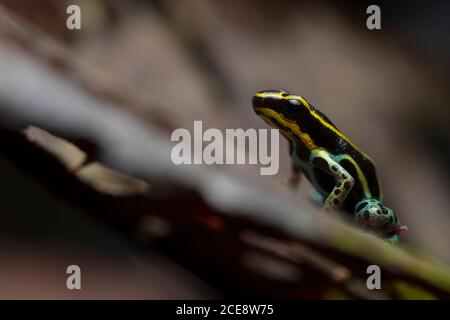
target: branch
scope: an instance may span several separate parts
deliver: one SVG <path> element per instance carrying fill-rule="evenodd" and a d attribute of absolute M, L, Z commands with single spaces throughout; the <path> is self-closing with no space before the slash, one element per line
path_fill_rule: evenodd
<path fill-rule="evenodd" d="M 157 250 L 186 266 L 230 295 L 235 294 L 283 297 L 329 297 L 337 290 L 342 294 L 362 299 L 377 298 L 408 298 L 429 297 L 448 298 L 450 293 L 450 268 L 400 246 L 392 246 L 333 216 L 323 215 L 308 209 L 305 204 L 228 172 L 194 166 L 180 168 L 168 161 L 171 147 L 167 134 L 151 121 L 137 117 L 128 106 L 138 100 L 117 98 L 115 86 L 106 85 L 96 77 L 84 79 L 90 86 L 111 89 L 114 94 L 108 95 L 114 102 L 101 100 L 92 92 L 76 86 L 65 78 L 12 47 L 0 46 L 0 86 L 1 112 L 14 122 L 13 130 L 2 129 L 0 133 L 0 153 L 21 170 L 36 178 L 55 193 L 84 210 L 88 215 L 106 222 L 132 241 L 151 250 Z M 10 15 L 0 6 L 1 26 L 30 42 L 45 40 L 28 36 L 29 27 L 24 22 Z M 383 293 L 378 293 L 365 289 L 366 269 L 369 264 L 378 264 L 383 271 Z M 99 157 L 82 157 L 84 152 L 57 136 L 83 138 L 98 146 Z M 20 125 L 36 125 L 53 133 L 37 130 L 22 133 L 16 129 Z M 60 58 L 70 64 L 75 64 L 67 51 L 61 46 Z M 292 270 L 289 277 L 284 276 L 286 270 Z M 47 139 L 36 139 L 36 134 L 42 136 Z"/>

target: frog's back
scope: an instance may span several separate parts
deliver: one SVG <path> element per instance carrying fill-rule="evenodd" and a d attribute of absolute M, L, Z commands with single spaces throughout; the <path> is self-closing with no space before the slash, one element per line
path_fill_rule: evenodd
<path fill-rule="evenodd" d="M 382 195 L 373 160 L 355 146 L 326 116 L 316 109 L 311 106 L 314 113 L 305 123 L 311 137 L 317 146 L 325 150 L 332 156 L 334 160 L 340 164 L 351 174 L 355 181 L 355 184 L 345 202 L 344 208 L 349 208 L 352 212 L 357 202 L 365 198 L 373 198 L 380 199 Z M 318 169 L 313 170 L 319 188 L 324 192 L 331 192 L 335 184 L 334 178 L 328 174 Z"/>
<path fill-rule="evenodd" d="M 368 198 L 373 198 L 381 200 L 381 196 L 382 196 L 376 172 L 373 162 L 364 155 L 350 146 L 346 146 L 346 142 L 342 143 L 340 148 L 333 148 L 327 149 L 333 159 L 341 165 L 354 179 L 354 185 L 346 199 L 343 208 L 350 212 L 353 212 L 356 205 L 359 201 Z M 333 177 L 318 168 L 313 169 L 314 180 L 313 184 L 316 184 L 317 189 L 322 192 L 326 197 L 333 189 L 336 183 Z"/>

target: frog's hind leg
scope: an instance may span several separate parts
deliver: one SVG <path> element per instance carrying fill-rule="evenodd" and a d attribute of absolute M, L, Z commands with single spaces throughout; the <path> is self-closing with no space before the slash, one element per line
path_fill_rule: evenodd
<path fill-rule="evenodd" d="M 336 183 L 332 191 L 325 200 L 324 205 L 324 209 L 328 209 L 340 207 L 344 202 L 347 196 L 354 184 L 354 179 L 339 163 L 332 159 L 329 153 L 324 150 L 320 149 L 315 149 L 311 151 L 310 160 L 310 164 L 323 171 L 331 175 L 335 178 Z"/>

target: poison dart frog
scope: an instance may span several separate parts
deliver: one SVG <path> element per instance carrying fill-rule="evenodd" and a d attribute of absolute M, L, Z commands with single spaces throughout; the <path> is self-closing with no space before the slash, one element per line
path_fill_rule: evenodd
<path fill-rule="evenodd" d="M 278 129 L 289 142 L 289 150 L 292 161 L 292 174 L 289 181 L 290 187 L 297 188 L 303 173 L 314 187 L 326 210 L 333 209 L 341 209 L 353 215 L 358 223 L 391 242 L 398 242 L 398 235 L 407 231 L 407 227 L 401 225 L 393 210 L 383 205 L 382 200 L 382 192 L 373 160 L 359 149 L 336 127 L 331 120 L 313 106 L 303 97 L 281 90 L 260 91 L 254 95 L 252 101 L 254 111 L 266 122 L 273 127 Z"/>

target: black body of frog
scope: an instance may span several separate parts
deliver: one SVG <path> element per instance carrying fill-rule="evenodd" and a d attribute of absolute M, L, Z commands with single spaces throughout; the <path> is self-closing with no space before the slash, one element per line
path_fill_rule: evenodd
<path fill-rule="evenodd" d="M 400 226 L 399 222 L 392 209 L 385 207 L 382 203 L 382 193 L 373 160 L 359 149 L 323 114 L 306 101 L 303 97 L 295 95 L 283 90 L 269 90 L 256 93 L 253 98 L 253 107 L 256 113 L 271 126 L 279 129 L 282 134 L 288 139 L 292 165 L 291 186 L 297 186 L 302 173 L 306 176 L 324 200 L 324 209 L 340 208 L 354 216 L 359 223 L 394 242 L 398 239 L 397 235 L 407 230 L 405 226 Z"/>

